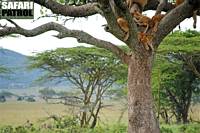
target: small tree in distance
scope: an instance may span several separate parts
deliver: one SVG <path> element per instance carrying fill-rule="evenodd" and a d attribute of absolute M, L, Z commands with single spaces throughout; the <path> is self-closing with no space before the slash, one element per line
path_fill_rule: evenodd
<path fill-rule="evenodd" d="M 56 95 L 56 92 L 52 89 L 45 88 L 40 90 L 39 91 L 39 92 L 44 100 L 47 102 L 48 102 L 48 99 Z"/>

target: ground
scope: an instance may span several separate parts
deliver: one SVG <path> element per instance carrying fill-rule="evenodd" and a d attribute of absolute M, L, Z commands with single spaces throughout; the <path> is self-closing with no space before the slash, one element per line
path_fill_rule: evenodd
<path fill-rule="evenodd" d="M 42 101 L 38 102 L 26 102 L 12 101 L 8 101 L 4 103 L 0 103 L 0 133 L 18 133 L 24 131 L 22 132 L 28 131 L 25 133 L 36 133 L 40 132 L 45 133 L 54 133 L 59 131 L 60 133 L 64 132 L 69 133 L 67 132 L 71 133 L 71 129 L 72 130 L 77 133 L 103 133 L 101 132 L 110 133 L 126 133 L 127 131 L 127 112 L 125 112 L 124 116 L 122 119 L 121 124 L 117 123 L 118 120 L 120 116 L 121 112 L 120 108 L 121 108 L 119 103 L 114 102 L 114 106 L 110 106 L 107 108 L 103 109 L 101 113 L 100 114 L 100 122 L 95 129 L 77 129 L 76 127 L 72 129 L 65 128 L 63 129 L 55 129 L 57 128 L 50 129 L 40 128 L 41 126 L 41 121 L 38 120 L 43 120 L 50 115 L 69 115 L 69 113 L 73 109 L 61 104 L 48 104 Z M 199 133 L 200 131 L 200 124 L 196 123 L 185 124 L 187 125 L 179 124 L 172 124 L 168 125 L 164 124 L 161 124 L 161 132 L 164 133 Z M 193 107 L 192 110 L 193 111 L 190 115 L 191 118 L 195 120 L 200 121 L 200 105 Z M 30 128 L 26 129 L 21 128 L 21 126 L 26 125 L 27 120 L 28 120 L 34 124 L 35 129 Z M 10 130 L 8 130 L 12 128 L 14 129 L 12 130 L 19 130 L 15 132 Z M 11 125 L 12 126 L 7 126 L 7 125 Z"/>
<path fill-rule="evenodd" d="M 15 125 L 17 126 L 23 124 L 28 120 L 29 120 L 34 123 L 36 123 L 38 120 L 49 116 L 49 114 L 52 115 L 64 115 L 69 114 L 68 111 L 69 111 L 69 107 L 66 106 L 61 104 L 48 104 L 44 102 L 27 102 L 11 101 L 7 101 L 9 102 L 1 103 L 0 104 L 0 125 Z M 112 106 L 102 110 L 100 118 L 101 118 L 101 121 L 112 122 L 117 122 L 119 117 L 121 113 L 120 108 L 116 106 Z M 127 118 L 127 117 L 126 113 L 121 121 L 126 122 Z"/>

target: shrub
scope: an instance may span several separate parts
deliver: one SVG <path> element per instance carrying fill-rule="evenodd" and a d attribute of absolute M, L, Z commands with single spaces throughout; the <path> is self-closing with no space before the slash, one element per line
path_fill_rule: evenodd
<path fill-rule="evenodd" d="M 161 129 L 161 133 L 173 133 L 172 129 L 170 128 L 165 127 L 161 127 L 160 131 Z"/>
<path fill-rule="evenodd" d="M 198 124 L 187 124 L 189 125 L 184 125 L 179 128 L 181 129 L 179 129 L 181 133 L 200 133 L 200 125 Z"/>
<path fill-rule="evenodd" d="M 12 126 L 5 126 L 0 129 L 0 133 L 13 133 L 14 130 Z"/>

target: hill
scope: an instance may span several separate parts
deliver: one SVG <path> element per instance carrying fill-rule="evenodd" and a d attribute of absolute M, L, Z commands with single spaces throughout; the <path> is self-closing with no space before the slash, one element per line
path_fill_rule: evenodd
<path fill-rule="evenodd" d="M 11 70 L 11 71 L 12 72 L 5 76 L 0 76 L 0 89 L 24 89 L 26 88 L 40 86 L 41 88 L 41 84 L 39 85 L 34 82 L 39 77 L 44 73 L 42 70 L 38 69 L 32 70 L 28 70 L 27 67 L 29 64 L 30 63 L 27 56 L 21 54 L 7 49 L 0 48 L 0 65 L 1 65 Z M 54 83 L 56 82 L 49 82 L 44 85 L 42 85 L 46 87 L 51 86 L 51 87 L 56 85 L 57 88 L 59 86 Z M 60 84 L 60 86 L 65 86 L 70 84 L 67 82 L 65 83 Z"/>

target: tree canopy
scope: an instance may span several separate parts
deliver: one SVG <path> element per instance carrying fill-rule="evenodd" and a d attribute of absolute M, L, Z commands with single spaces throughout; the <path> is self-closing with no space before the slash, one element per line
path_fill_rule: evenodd
<path fill-rule="evenodd" d="M 72 96 L 70 98 L 74 103 L 69 103 L 73 106 L 79 106 L 81 111 L 80 120 L 81 126 L 88 126 L 95 127 L 98 117 L 100 110 L 104 107 L 103 100 L 105 93 L 113 84 L 117 84 L 117 82 L 121 82 L 127 74 L 126 70 L 126 66 L 121 63 L 121 61 L 114 56 L 103 49 L 98 49 L 93 47 L 89 48 L 82 47 L 78 47 L 74 48 L 62 48 L 37 54 L 36 56 L 32 57 L 32 63 L 31 68 L 41 68 L 48 72 L 43 77 L 46 81 L 51 80 L 57 79 L 63 81 L 63 79 L 72 83 L 75 87 L 81 91 L 80 95 Z M 66 96 L 65 100 L 69 99 L 69 96 Z M 77 105 L 76 101 L 81 102 Z"/>

